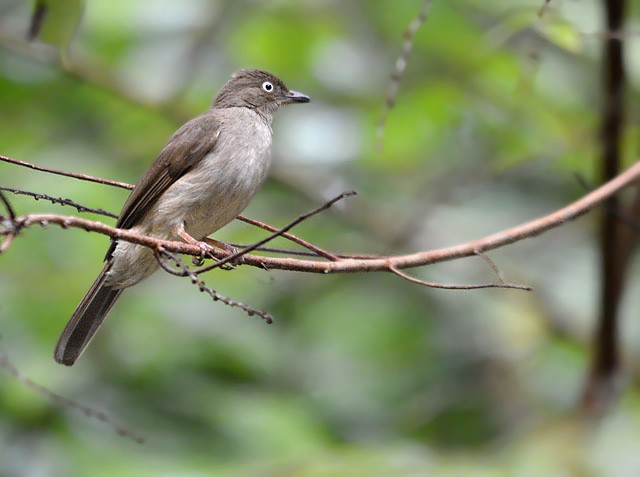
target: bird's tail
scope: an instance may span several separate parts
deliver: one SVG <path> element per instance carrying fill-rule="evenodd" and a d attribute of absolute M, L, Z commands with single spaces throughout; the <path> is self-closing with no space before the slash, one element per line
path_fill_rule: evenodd
<path fill-rule="evenodd" d="M 76 309 L 59 338 L 54 354 L 55 360 L 59 363 L 69 366 L 73 365 L 84 350 L 100 326 L 113 305 L 124 289 L 114 289 L 105 283 L 110 264 L 108 263 L 97 278 Z"/>

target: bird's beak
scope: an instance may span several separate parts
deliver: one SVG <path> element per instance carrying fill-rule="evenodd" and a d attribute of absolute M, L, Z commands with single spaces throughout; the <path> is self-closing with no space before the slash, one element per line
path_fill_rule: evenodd
<path fill-rule="evenodd" d="M 296 103 L 306 103 L 310 101 L 310 97 L 300 92 L 295 91 L 291 90 L 285 95 L 284 102 L 285 104 Z"/>

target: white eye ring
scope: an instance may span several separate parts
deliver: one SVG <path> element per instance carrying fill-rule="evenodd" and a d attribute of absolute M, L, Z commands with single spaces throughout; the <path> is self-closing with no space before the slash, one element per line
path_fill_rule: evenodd
<path fill-rule="evenodd" d="M 266 81 L 262 83 L 262 89 L 267 92 L 272 92 L 274 88 L 273 84 L 271 82 L 267 81 Z"/>

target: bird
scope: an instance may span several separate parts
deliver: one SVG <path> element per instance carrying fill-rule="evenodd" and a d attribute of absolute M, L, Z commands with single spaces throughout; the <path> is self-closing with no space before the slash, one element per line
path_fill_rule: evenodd
<path fill-rule="evenodd" d="M 235 72 L 219 91 L 209 109 L 180 127 L 169 139 L 155 160 L 131 192 L 119 215 L 116 227 L 160 239 L 186 242 L 200 246 L 205 251 L 212 247 L 203 240 L 236 218 L 247 206 L 266 179 L 271 160 L 272 122 L 274 114 L 282 106 L 311 101 L 308 95 L 287 88 L 283 81 L 271 73 L 257 69 L 242 69 Z M 151 248 L 113 238 L 106 255 L 104 267 L 71 316 L 58 341 L 54 353 L 55 362 L 69 366 L 73 365 L 85 349 L 124 290 L 137 284 L 155 272 L 160 267 Z"/>

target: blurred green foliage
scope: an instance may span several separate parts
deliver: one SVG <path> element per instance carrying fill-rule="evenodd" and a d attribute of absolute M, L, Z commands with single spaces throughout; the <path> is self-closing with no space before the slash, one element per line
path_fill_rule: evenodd
<path fill-rule="evenodd" d="M 79 364 L 66 370 L 50 357 L 59 332 L 100 268 L 108 240 L 95 234 L 54 228 L 25 230 L 0 260 L 0 347 L 25 376 L 64 396 L 104 412 L 147 440 L 141 446 L 77 411 L 47 399 L 6 373 L 0 379 L 0 476 L 176 476 L 180 475 L 263 476 L 636 476 L 640 471 L 640 401 L 638 390 L 639 294 L 628 294 L 621 323 L 631 385 L 616 409 L 594 425 L 574 412 L 588 365 L 599 285 L 593 216 L 490 254 L 511 281 L 533 285 L 534 293 L 507 290 L 451 291 L 425 289 L 387 274 L 324 276 L 246 269 L 213 272 L 204 279 L 217 291 L 275 314 L 273 327 L 210 300 L 187 281 L 160 273 L 125 294 Z M 292 88 L 312 95 L 313 103 L 281 112 L 275 123 L 273 175 L 245 214 L 278 226 L 343 190 L 357 189 L 359 196 L 295 229 L 297 234 L 329 250 L 391 254 L 454 245 L 548 213 L 585 193 L 574 172 L 591 181 L 598 149 L 599 62 L 601 19 L 599 1 L 553 0 L 540 18 L 541 1 L 435 1 L 420 31 L 386 129 L 383 152 L 375 152 L 375 124 L 382 111 L 392 67 L 401 50 L 403 33 L 422 5 L 418 0 L 137 1 L 91 0 L 62 67 L 50 45 L 24 42 L 31 12 L 27 2 L 5 0 L 0 6 L 0 153 L 39 165 L 135 183 L 175 128 L 207 107 L 217 88 L 239 67 L 260 67 L 277 73 Z M 0 184 L 63 197 L 118 212 L 127 192 L 0 163 Z M 447 283 L 493 282 L 492 270 L 478 258 L 411 271 L 423 279 Z M 233 223 L 216 237 L 245 244 L 263 237 L 263 231 Z M 18 196 L 9 196 L 17 212 L 53 211 L 72 214 L 76 211 Z M 628 38 L 631 98 L 637 99 L 640 39 Z M 637 114 L 629 128 L 626 162 L 636 160 Z M 628 14 L 637 30 L 638 4 Z M 637 268 L 630 278 L 630 290 L 638 286 Z"/>

